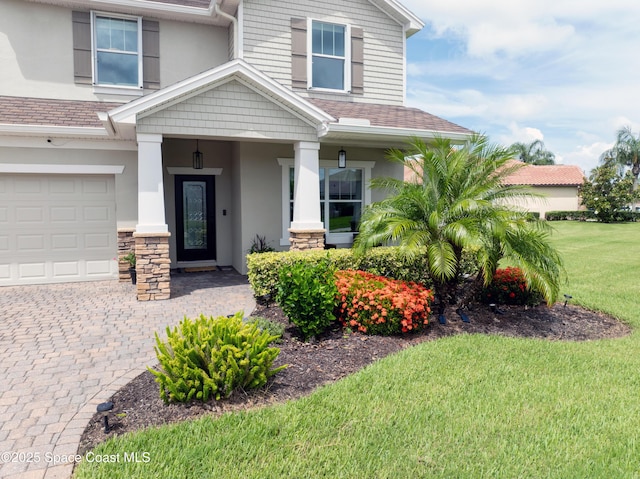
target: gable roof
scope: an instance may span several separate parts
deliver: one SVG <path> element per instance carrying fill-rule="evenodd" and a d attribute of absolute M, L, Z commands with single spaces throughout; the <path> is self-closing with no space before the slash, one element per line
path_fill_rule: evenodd
<path fill-rule="evenodd" d="M 583 172 L 577 165 L 525 165 L 517 171 L 508 176 L 505 181 L 506 184 L 513 185 L 546 186 L 577 186 L 582 185 L 585 179 Z"/>

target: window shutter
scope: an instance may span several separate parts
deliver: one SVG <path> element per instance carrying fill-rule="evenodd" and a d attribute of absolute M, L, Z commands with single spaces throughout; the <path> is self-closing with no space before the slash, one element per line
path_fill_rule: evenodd
<path fill-rule="evenodd" d="M 72 11 L 72 18 L 73 45 L 74 61 L 74 82 L 82 84 L 92 84 L 92 77 L 91 24 L 90 13 L 86 12 Z"/>
<path fill-rule="evenodd" d="M 291 25 L 292 72 L 292 89 L 307 89 L 307 19 L 291 18 Z"/>
<path fill-rule="evenodd" d="M 159 35 L 159 22 L 143 19 L 142 22 L 142 40 L 143 62 L 143 87 L 149 89 L 160 89 L 160 68 Z"/>
<path fill-rule="evenodd" d="M 364 73 L 363 30 L 362 28 L 352 27 L 351 30 L 351 83 L 351 93 L 360 95 L 364 94 Z"/>

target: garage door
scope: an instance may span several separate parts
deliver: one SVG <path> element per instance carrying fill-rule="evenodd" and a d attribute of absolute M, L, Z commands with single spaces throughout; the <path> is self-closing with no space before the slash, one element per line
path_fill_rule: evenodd
<path fill-rule="evenodd" d="M 0 178 L 0 285 L 32 284 L 107 279 L 117 278 L 117 265 L 114 259 L 117 254 L 117 238 L 115 212 L 115 183 L 113 175 L 74 175 L 2 174 Z"/>

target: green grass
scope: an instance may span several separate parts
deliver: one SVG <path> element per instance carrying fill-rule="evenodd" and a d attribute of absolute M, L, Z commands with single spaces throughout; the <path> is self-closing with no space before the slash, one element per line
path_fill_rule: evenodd
<path fill-rule="evenodd" d="M 173 477 L 262 478 L 403 478 L 407 477 L 486 478 L 629 478 L 640 477 L 640 337 L 637 332 L 628 338 L 575 343 L 470 335 L 458 336 L 423 344 L 380 361 L 357 374 L 317 391 L 308 397 L 282 405 L 146 431 L 113 440 L 96 448 L 95 454 L 121 454 L 120 462 L 108 464 L 83 462 L 77 470 L 77 478 Z M 582 306 L 609 312 L 638 328 L 640 321 L 638 305 L 640 258 L 640 224 L 606 225 L 591 223 L 556 223 L 554 239 L 565 258 L 569 279 L 566 290 Z M 124 452 L 149 452 L 149 463 L 124 463 Z"/>

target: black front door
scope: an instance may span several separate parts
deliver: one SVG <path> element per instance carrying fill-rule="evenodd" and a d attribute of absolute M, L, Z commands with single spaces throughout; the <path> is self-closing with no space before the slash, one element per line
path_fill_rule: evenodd
<path fill-rule="evenodd" d="M 176 185 L 177 261 L 193 261 L 216 260 L 215 226 L 214 177 L 197 175 L 189 176 L 178 175 L 175 179 Z"/>

